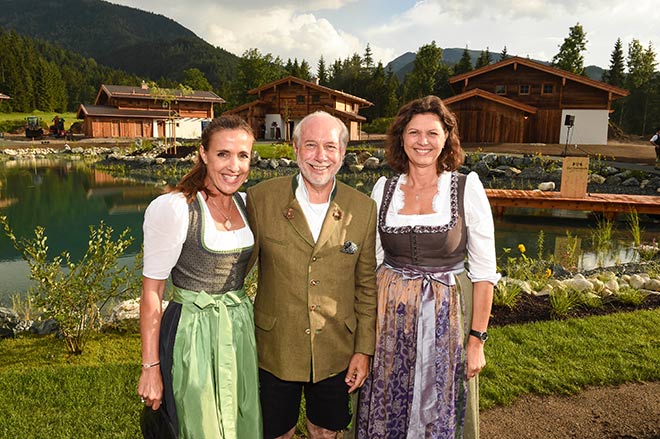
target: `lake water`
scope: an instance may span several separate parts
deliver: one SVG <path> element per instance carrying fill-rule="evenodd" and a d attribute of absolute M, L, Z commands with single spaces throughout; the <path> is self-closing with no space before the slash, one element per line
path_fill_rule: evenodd
<path fill-rule="evenodd" d="M 141 245 L 143 213 L 149 202 L 163 192 L 163 186 L 129 179 L 115 178 L 80 161 L 35 159 L 0 163 L 0 215 L 6 215 L 17 237 L 32 237 L 36 226 L 45 226 L 50 253 L 54 256 L 65 250 L 70 252 L 73 261 L 80 259 L 86 250 L 90 225 L 96 226 L 102 221 L 111 226 L 117 235 L 128 226 L 135 241 L 121 262 L 130 263 Z M 596 222 L 583 214 L 567 212 L 512 211 L 502 219 L 496 220 L 496 247 L 499 255 L 504 247 L 514 249 L 523 242 L 529 255 L 537 256 L 536 243 L 540 229 L 544 231 L 546 252 L 554 252 L 556 238 L 566 237 L 566 230 L 582 238 L 583 268 L 593 268 L 599 264 L 597 256 L 590 252 L 588 238 Z M 4 233 L 0 230 L 0 305 L 9 306 L 11 295 L 24 292 L 30 285 L 28 268 Z M 599 263 L 610 265 L 635 259 L 636 253 L 629 248 L 631 239 L 624 223 L 619 222 L 614 241 L 614 251 Z M 647 222 L 643 224 L 645 230 L 644 239 L 649 241 L 660 233 L 660 224 Z M 373 182 L 348 181 L 365 192 L 370 192 Z"/>

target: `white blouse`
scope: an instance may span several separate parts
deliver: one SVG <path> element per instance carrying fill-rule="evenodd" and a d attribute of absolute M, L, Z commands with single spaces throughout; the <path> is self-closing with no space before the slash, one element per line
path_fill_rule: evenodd
<path fill-rule="evenodd" d="M 501 277 L 497 272 L 494 231 L 494 225 L 490 205 L 481 181 L 476 173 L 471 172 L 467 175 L 463 202 L 467 234 L 468 276 L 473 282 L 486 281 L 496 284 Z M 404 206 L 404 193 L 400 186 L 406 183 L 407 175 L 403 174 L 397 184 L 386 216 L 385 225 L 399 227 L 404 226 L 423 225 L 440 226 L 449 223 L 451 219 L 450 197 L 451 177 L 451 172 L 443 172 L 438 179 L 438 190 L 433 200 L 433 210 L 437 213 L 417 215 L 403 215 L 398 213 Z M 380 211 L 386 179 L 386 177 L 381 177 L 374 186 L 371 196 L 376 202 Z M 378 231 L 376 235 L 376 254 L 378 266 L 383 262 L 384 252 Z"/>
<path fill-rule="evenodd" d="M 189 219 L 189 207 L 183 194 L 179 192 L 171 192 L 159 196 L 151 202 L 146 210 L 143 226 L 144 242 L 144 253 L 143 276 L 153 279 L 162 280 L 167 279 L 180 256 L 182 248 L 187 236 Z M 235 206 L 241 215 L 246 226 L 240 229 L 228 231 L 220 231 L 213 227 L 204 227 L 203 241 L 206 247 L 214 251 L 224 251 L 248 247 L 254 245 L 254 237 L 249 227 L 247 219 L 239 207 Z M 211 225 L 216 224 L 202 195 L 198 192 L 197 197 L 202 207 L 204 224 Z M 245 201 L 245 193 L 239 193 Z"/>

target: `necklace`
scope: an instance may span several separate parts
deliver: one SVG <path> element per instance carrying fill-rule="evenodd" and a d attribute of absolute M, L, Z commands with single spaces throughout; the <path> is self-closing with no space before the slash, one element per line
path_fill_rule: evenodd
<path fill-rule="evenodd" d="M 223 224 L 226 229 L 229 230 L 232 228 L 232 224 L 228 215 L 225 214 L 219 207 L 216 203 L 214 197 L 209 197 L 212 203 L 225 219 L 225 221 Z M 232 201 L 229 207 L 229 215 L 231 215 L 231 211 L 233 203 L 233 201 Z"/>

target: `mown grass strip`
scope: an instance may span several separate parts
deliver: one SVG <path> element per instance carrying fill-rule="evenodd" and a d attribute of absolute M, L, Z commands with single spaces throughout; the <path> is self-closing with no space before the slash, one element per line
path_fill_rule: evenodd
<path fill-rule="evenodd" d="M 138 421 L 142 406 L 135 391 L 140 370 L 140 343 L 138 334 L 102 334 L 90 340 L 83 356 L 68 356 L 62 343 L 52 337 L 27 337 L 0 341 L 0 438 L 131 438 L 140 437 Z M 552 321 L 492 328 L 486 351 L 488 363 L 481 376 L 481 409 L 510 403 L 525 393 L 552 394 L 569 394 L 578 392 L 585 386 L 614 385 L 627 382 L 660 381 L 660 331 L 660 309 L 560 321 Z"/>
<path fill-rule="evenodd" d="M 519 396 L 526 393 L 549 394 L 570 394 L 578 392 L 585 386 L 615 385 L 626 382 L 660 381 L 660 333 L 657 328 L 660 324 L 660 309 L 560 321 L 551 321 L 520 325 L 511 325 L 490 329 L 491 338 L 486 349 L 487 365 L 480 375 L 480 399 L 482 409 L 511 403 Z"/>

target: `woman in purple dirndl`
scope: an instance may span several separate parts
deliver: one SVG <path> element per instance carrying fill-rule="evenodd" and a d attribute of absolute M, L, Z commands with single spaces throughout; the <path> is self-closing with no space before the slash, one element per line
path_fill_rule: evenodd
<path fill-rule="evenodd" d="M 382 177 L 375 185 L 372 195 L 379 205 L 377 255 L 380 266 L 377 271 L 379 294 L 376 351 L 373 359 L 372 372 L 360 393 L 356 437 L 372 439 L 404 439 L 478 437 L 478 398 L 476 377 L 485 364 L 484 348 L 494 285 L 499 278 L 496 268 L 493 221 L 489 203 L 477 174 L 461 175 L 457 171 L 463 160 L 455 118 L 437 97 L 429 96 L 411 102 L 402 107 L 388 131 L 386 153 L 389 165 L 401 174 L 388 178 Z M 468 264 L 467 279 L 464 274 L 466 255 Z"/>

